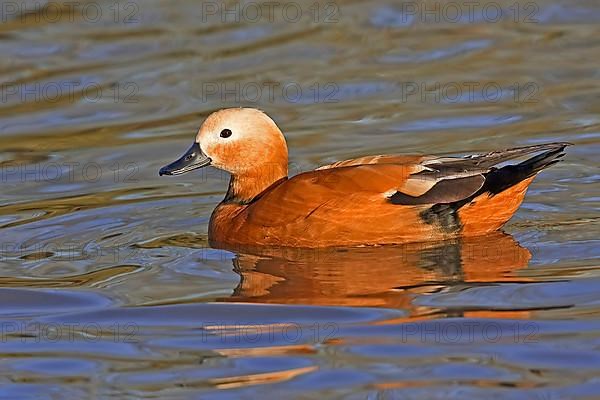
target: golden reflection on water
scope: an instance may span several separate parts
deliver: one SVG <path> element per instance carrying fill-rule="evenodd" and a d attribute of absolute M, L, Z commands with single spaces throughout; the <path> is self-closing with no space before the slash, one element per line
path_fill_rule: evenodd
<path fill-rule="evenodd" d="M 297 249 L 291 248 L 235 249 L 234 269 L 242 279 L 232 295 L 222 301 L 286 304 L 302 304 L 340 306 L 381 307 L 398 308 L 409 310 L 409 317 L 440 316 L 435 310 L 412 305 L 412 299 L 417 295 L 441 290 L 447 285 L 488 283 L 492 282 L 529 281 L 518 277 L 518 272 L 527 266 L 531 256 L 530 252 L 518 244 L 511 236 L 499 232 L 488 236 L 454 240 L 438 243 L 415 243 L 398 246 L 391 246 L 342 249 Z"/>

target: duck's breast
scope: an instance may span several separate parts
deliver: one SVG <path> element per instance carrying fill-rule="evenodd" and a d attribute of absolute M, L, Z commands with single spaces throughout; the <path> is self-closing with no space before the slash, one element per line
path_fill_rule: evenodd
<path fill-rule="evenodd" d="M 363 165 L 359 168 L 341 167 L 313 171 L 295 176 L 262 196 L 256 201 L 246 206 L 220 205 L 212 216 L 210 234 L 212 240 L 243 244 L 257 244 L 308 247 L 365 245 L 416 241 L 432 232 L 432 227 L 424 223 L 419 216 L 422 206 L 402 206 L 391 203 L 389 198 L 407 178 L 412 169 L 407 165 Z"/>

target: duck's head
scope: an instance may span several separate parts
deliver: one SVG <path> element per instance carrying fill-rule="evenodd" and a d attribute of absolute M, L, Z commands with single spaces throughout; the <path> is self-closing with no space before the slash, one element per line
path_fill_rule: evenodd
<path fill-rule="evenodd" d="M 193 144 L 182 157 L 170 164 L 160 169 L 159 175 L 177 175 L 210 165 L 228 172 L 232 175 L 232 184 L 238 186 L 238 193 L 228 193 L 228 197 L 232 196 L 243 201 L 247 201 L 276 181 L 287 176 L 288 156 L 286 141 L 279 128 L 269 116 L 259 110 L 251 108 L 230 108 L 215 112 L 208 116 L 200 128 Z"/>

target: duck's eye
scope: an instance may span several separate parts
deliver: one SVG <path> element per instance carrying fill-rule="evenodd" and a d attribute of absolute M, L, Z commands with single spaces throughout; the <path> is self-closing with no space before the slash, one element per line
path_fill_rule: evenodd
<path fill-rule="evenodd" d="M 231 136 L 232 135 L 232 131 L 229 129 L 223 129 L 220 134 L 220 137 L 225 138 L 227 138 Z"/>
<path fill-rule="evenodd" d="M 195 157 L 195 153 L 192 153 L 190 154 L 185 157 L 185 161 L 189 161 Z"/>

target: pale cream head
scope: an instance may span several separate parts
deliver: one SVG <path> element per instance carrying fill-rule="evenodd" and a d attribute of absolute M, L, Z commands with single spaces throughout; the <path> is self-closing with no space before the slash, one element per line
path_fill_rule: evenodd
<path fill-rule="evenodd" d="M 212 113 L 204 122 L 197 133 L 196 140 L 203 152 L 212 160 L 211 165 L 236 175 L 243 175 L 261 170 L 268 175 L 272 175 L 266 169 L 275 169 L 277 173 L 287 175 L 288 152 L 285 139 L 279 128 L 271 118 L 260 110 L 249 108 L 229 108 Z"/>
<path fill-rule="evenodd" d="M 249 108 L 232 108 L 218 111 L 209 115 L 200 128 L 193 144 L 179 159 L 161 168 L 158 175 L 180 175 L 210 165 L 231 173 L 231 178 L 228 191 L 224 202 L 246 204 L 250 202 L 273 184 L 288 177 L 288 154 L 285 138 L 273 120 L 260 110 Z"/>

